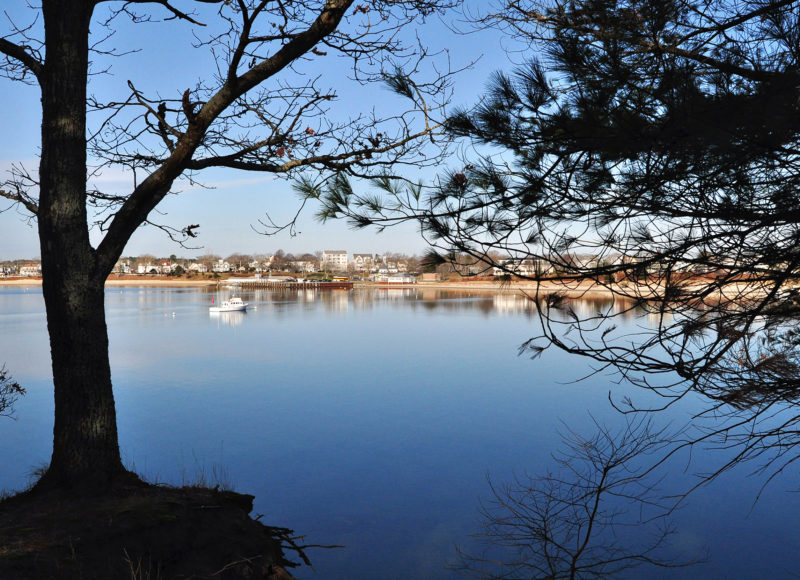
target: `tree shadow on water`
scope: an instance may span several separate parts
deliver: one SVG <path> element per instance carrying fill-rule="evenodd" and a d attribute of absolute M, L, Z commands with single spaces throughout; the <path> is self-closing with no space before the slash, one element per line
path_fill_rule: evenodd
<path fill-rule="evenodd" d="M 672 547 L 671 540 L 676 531 L 670 517 L 675 503 L 661 492 L 656 469 L 670 453 L 678 434 L 655 428 L 651 416 L 628 416 L 623 427 L 615 432 L 592 419 L 595 433 L 586 437 L 569 428 L 562 433 L 562 448 L 553 455 L 553 470 L 544 475 L 515 477 L 510 483 L 498 484 L 489 479 L 492 498 L 481 505 L 481 531 L 474 536 L 481 548 L 480 554 L 459 550 L 459 561 L 452 567 L 470 577 L 490 579 L 521 578 L 608 578 L 640 566 L 671 568 L 690 566 L 704 560 L 707 554 L 701 553 L 685 558 Z"/>

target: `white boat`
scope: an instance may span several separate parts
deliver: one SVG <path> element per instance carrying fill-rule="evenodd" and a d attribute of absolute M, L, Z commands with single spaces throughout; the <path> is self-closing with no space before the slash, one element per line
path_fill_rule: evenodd
<path fill-rule="evenodd" d="M 235 296 L 231 296 L 228 300 L 223 301 L 221 305 L 209 307 L 209 312 L 223 312 L 246 311 L 248 304 L 239 297 Z"/>

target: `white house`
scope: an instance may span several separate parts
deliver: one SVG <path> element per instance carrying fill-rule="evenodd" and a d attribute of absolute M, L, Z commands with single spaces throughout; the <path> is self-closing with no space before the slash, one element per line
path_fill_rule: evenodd
<path fill-rule="evenodd" d="M 141 274 L 160 273 L 159 267 L 151 263 L 145 264 L 137 264 L 137 274 Z"/>
<path fill-rule="evenodd" d="M 29 263 L 22 266 L 19 270 L 19 274 L 22 276 L 41 276 L 41 264 Z"/>
<path fill-rule="evenodd" d="M 545 261 L 536 259 L 508 259 L 499 261 L 499 265 L 493 268 L 493 276 L 502 276 L 511 274 L 515 274 L 519 276 L 528 276 L 545 275 L 552 272 L 552 268 L 550 264 Z"/>
<path fill-rule="evenodd" d="M 212 265 L 212 272 L 222 273 L 231 272 L 231 266 L 229 262 L 222 260 L 224 259 L 220 259 Z"/>
<path fill-rule="evenodd" d="M 353 266 L 356 270 L 363 271 L 368 271 L 373 267 L 374 261 L 372 254 L 353 254 L 351 262 Z"/>
<path fill-rule="evenodd" d="M 297 272 L 308 273 L 312 273 L 318 270 L 316 261 L 295 260 L 297 261 L 292 262 L 292 266 L 293 270 Z"/>
<path fill-rule="evenodd" d="M 342 250 L 326 250 L 322 252 L 322 269 L 328 271 L 346 271 L 348 264 L 348 255 L 346 251 Z"/>
<path fill-rule="evenodd" d="M 403 272 L 397 273 L 387 276 L 386 282 L 390 284 L 412 284 L 416 283 L 416 278 L 410 274 Z"/>
<path fill-rule="evenodd" d="M 177 268 L 178 264 L 176 263 L 173 264 L 170 260 L 163 260 L 159 262 L 159 267 L 160 273 L 165 274 L 169 274 L 173 272 Z"/>
<path fill-rule="evenodd" d="M 132 271 L 131 261 L 127 260 L 118 260 L 114 267 L 113 272 L 120 274 L 130 274 Z"/>

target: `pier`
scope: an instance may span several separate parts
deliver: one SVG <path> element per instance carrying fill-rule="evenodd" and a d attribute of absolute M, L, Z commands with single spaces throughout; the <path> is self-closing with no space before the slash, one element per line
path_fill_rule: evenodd
<path fill-rule="evenodd" d="M 301 281 L 290 278 L 282 278 L 274 277 L 262 278 L 248 277 L 246 278 L 230 278 L 219 282 L 219 286 L 238 286 L 243 288 L 262 289 L 273 289 L 277 290 L 290 289 L 345 290 L 349 290 L 353 288 L 353 282 L 345 281 L 305 280 Z"/>

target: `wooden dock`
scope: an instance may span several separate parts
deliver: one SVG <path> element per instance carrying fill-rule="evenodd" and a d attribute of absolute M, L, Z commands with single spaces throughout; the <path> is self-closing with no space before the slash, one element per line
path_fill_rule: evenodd
<path fill-rule="evenodd" d="M 334 282 L 319 280 L 294 281 L 288 280 L 277 280 L 273 278 L 231 278 L 226 280 L 220 281 L 219 286 L 238 286 L 244 289 L 273 289 L 278 290 L 295 289 L 326 290 L 349 290 L 353 288 L 353 282 L 346 282 L 338 281 Z"/>

